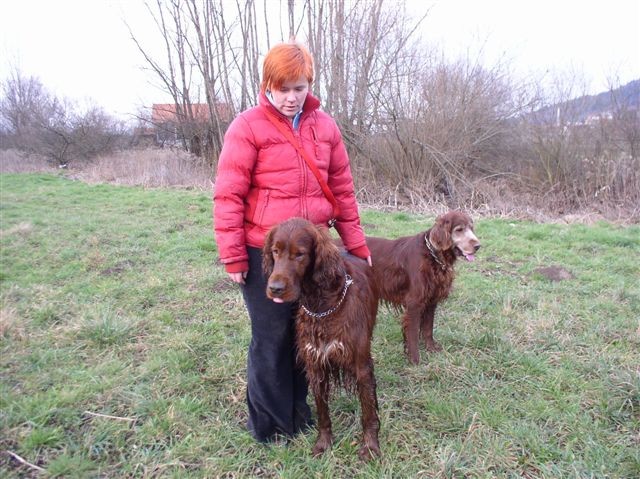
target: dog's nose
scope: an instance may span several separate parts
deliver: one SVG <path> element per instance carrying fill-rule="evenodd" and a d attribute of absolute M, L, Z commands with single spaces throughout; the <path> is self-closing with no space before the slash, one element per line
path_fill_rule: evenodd
<path fill-rule="evenodd" d="M 275 282 L 271 284 L 269 284 L 269 289 L 272 295 L 277 296 L 281 295 L 284 291 L 284 285 L 280 282 Z"/>
<path fill-rule="evenodd" d="M 481 245 L 482 244 L 478 244 L 474 246 L 474 251 L 476 252 L 480 249 Z"/>

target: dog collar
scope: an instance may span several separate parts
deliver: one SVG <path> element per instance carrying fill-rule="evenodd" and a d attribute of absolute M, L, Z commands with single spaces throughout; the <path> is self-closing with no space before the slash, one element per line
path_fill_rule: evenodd
<path fill-rule="evenodd" d="M 430 242 L 428 238 L 428 234 L 426 232 L 424 236 L 425 244 L 435 262 L 441 266 L 443 270 L 446 270 L 447 268 L 446 264 L 440 259 L 433 246 Z"/>
<path fill-rule="evenodd" d="M 347 291 L 349 287 L 353 282 L 352 278 L 349 274 L 345 274 L 345 283 L 340 300 L 338 302 L 335 306 L 328 310 L 324 312 L 320 313 L 315 313 L 308 310 L 301 302 L 300 306 L 305 313 L 309 316 L 315 318 L 320 318 L 325 317 L 333 313 L 338 310 L 344 300 L 346 296 Z"/>

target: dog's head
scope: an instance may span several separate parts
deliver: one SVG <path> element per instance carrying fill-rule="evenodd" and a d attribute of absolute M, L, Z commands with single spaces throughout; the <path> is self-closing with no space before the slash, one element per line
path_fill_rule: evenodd
<path fill-rule="evenodd" d="M 451 211 L 436 218 L 435 224 L 431 229 L 429 235 L 429 241 L 433 244 L 435 248 L 441 251 L 453 250 L 456 256 L 464 256 L 469 262 L 475 259 L 474 255 L 479 249 L 481 245 L 474 232 L 474 227 L 472 219 L 466 213 L 459 211 Z"/>
<path fill-rule="evenodd" d="M 266 291 L 267 297 L 278 303 L 296 301 L 301 297 L 303 283 L 312 283 L 316 285 L 323 285 L 339 274 L 340 254 L 338 247 L 334 244 L 328 231 L 324 229 L 317 227 L 307 220 L 300 218 L 292 218 L 273 227 L 266 236 L 263 251 L 263 269 L 268 278 Z"/>

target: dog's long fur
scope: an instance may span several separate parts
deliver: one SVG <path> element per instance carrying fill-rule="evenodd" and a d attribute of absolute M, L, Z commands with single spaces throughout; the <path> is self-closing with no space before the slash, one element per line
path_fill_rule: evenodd
<path fill-rule="evenodd" d="M 405 309 L 402 321 L 405 350 L 409 361 L 414 364 L 419 364 L 419 337 L 421 336 L 428 351 L 437 351 L 443 349 L 433 338 L 434 315 L 438 303 L 447 298 L 451 290 L 455 275 L 454 266 L 457 257 L 464 257 L 471 261 L 475 252 L 480 248 L 480 243 L 474 232 L 473 223 L 468 214 L 458 211 L 452 211 L 438 217 L 433 227 L 416 235 L 391 240 L 377 237 L 367 237 L 367 244 L 371 252 L 376 286 L 382 300 Z"/>
<path fill-rule="evenodd" d="M 364 460 L 380 454 L 378 438 L 379 424 L 376 385 L 371 354 L 371 342 L 378 305 L 378 299 L 372 278 L 372 268 L 363 260 L 347 255 L 342 255 L 327 231 L 301 218 L 295 218 L 275 226 L 266 237 L 263 253 L 265 272 L 268 276 L 267 296 L 279 302 L 299 302 L 300 306 L 296 321 L 296 338 L 299 358 L 303 363 L 317 407 L 319 434 L 313 449 L 314 456 L 320 455 L 332 445 L 332 434 L 328 403 L 332 386 L 338 384 L 357 390 L 362 410 L 363 443 L 357 454 Z M 344 293 L 347 273 L 354 281 Z M 308 314 L 302 307 L 313 313 L 333 312 L 322 317 Z"/>

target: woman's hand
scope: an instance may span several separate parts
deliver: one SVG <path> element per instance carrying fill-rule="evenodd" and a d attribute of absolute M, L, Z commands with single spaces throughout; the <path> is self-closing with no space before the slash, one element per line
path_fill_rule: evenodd
<path fill-rule="evenodd" d="M 232 281 L 239 284 L 243 285 L 245 284 L 245 280 L 247 276 L 247 272 L 245 271 L 246 272 L 228 273 L 228 274 Z"/>

